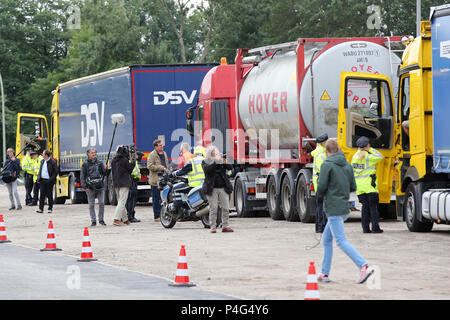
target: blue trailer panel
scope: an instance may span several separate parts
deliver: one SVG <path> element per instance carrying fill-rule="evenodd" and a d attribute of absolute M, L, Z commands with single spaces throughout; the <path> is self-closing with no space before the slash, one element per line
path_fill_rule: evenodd
<path fill-rule="evenodd" d="M 109 149 L 114 128 L 111 119 L 111 114 L 122 113 L 125 117 L 125 123 L 117 126 L 114 142 L 114 147 L 120 144 L 129 145 L 133 143 L 133 128 L 131 100 L 131 86 L 129 68 L 123 68 L 118 70 L 99 75 L 78 80 L 61 85 L 59 95 L 60 131 L 61 171 L 75 170 L 81 167 L 81 159 L 86 156 L 86 150 L 91 147 L 95 148 L 100 159 L 105 160 Z"/>
<path fill-rule="evenodd" d="M 439 10 L 434 11 L 431 21 L 432 23 L 432 69 L 433 97 L 433 134 L 434 152 L 433 159 L 435 172 L 442 173 L 450 173 L 450 5 L 439 7 Z"/>
<path fill-rule="evenodd" d="M 153 140 L 162 139 L 169 158 L 178 158 L 180 144 L 185 140 L 192 145 L 192 140 L 185 130 L 186 124 L 185 111 L 197 102 L 200 86 L 205 75 L 214 65 L 175 65 L 173 66 L 163 66 L 150 68 L 137 66 L 132 68 L 133 100 L 134 113 L 135 143 L 138 149 L 145 152 L 151 152 L 153 148 Z"/>

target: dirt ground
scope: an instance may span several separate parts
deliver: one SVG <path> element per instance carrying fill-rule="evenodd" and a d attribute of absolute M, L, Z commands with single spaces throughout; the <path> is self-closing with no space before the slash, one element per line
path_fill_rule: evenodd
<path fill-rule="evenodd" d="M 270 218 L 231 218 L 230 223 L 235 232 L 210 234 L 200 222 L 177 223 L 173 229 L 164 229 L 159 222 L 153 222 L 152 205 L 137 205 L 135 216 L 143 221 L 124 227 L 112 226 L 115 207 L 105 206 L 105 221 L 108 225 L 89 228 L 93 253 L 98 262 L 167 279 L 174 280 L 181 245 L 185 245 L 190 279 L 199 288 L 245 299 L 264 299 L 287 300 L 304 298 L 309 261 L 314 261 L 318 274 L 322 259 L 322 244 L 315 246 L 320 238 L 314 231 L 314 224 L 305 224 L 298 222 L 274 221 Z M 358 271 L 354 264 L 335 246 L 332 268 L 330 277 L 333 282 L 319 285 L 321 299 L 408 299 L 450 299 L 450 279 L 447 275 L 450 262 L 450 252 L 448 248 L 450 237 L 450 226 L 436 224 L 431 233 L 412 233 L 408 231 L 405 223 L 398 221 L 380 221 L 384 234 L 362 234 L 359 212 L 354 212 L 345 224 L 347 238 L 376 270 L 373 279 L 362 285 L 357 285 Z M 7 211 L 10 206 L 6 187 L 0 187 L 0 214 L 4 215 L 7 236 L 12 243 L 38 249 L 45 247 L 49 219 L 53 221 L 57 246 L 64 251 L 47 253 L 74 256 L 74 265 L 81 254 L 84 227 L 89 226 L 90 222 L 87 204 L 73 205 L 55 205 L 52 214 L 35 212 L 37 207 L 25 207 L 20 211 Z M 24 188 L 19 186 L 21 200 L 24 201 Z M 4 275 L 8 270 L 1 270 Z"/>

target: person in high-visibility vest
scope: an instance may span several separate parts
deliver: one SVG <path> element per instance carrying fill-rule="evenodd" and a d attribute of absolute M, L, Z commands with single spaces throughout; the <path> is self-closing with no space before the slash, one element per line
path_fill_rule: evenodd
<path fill-rule="evenodd" d="M 316 149 L 310 153 L 314 157 L 313 164 L 313 179 L 314 190 L 317 190 L 317 185 L 321 167 L 326 158 L 325 145 L 328 138 L 327 132 L 316 138 L 317 145 Z M 315 233 L 323 233 L 326 223 L 326 216 L 323 210 L 323 196 L 316 194 L 316 210 Z"/>
<path fill-rule="evenodd" d="M 138 182 L 141 178 L 141 174 L 140 169 L 138 164 L 142 157 L 143 153 L 137 151 L 136 156 L 137 154 L 137 159 L 135 162 L 135 166 L 131 174 L 132 185 L 131 185 L 126 205 L 128 220 L 132 223 L 136 223 L 142 221 L 135 217 L 135 208 L 137 201 L 137 190 L 138 192 L 137 185 Z"/>
<path fill-rule="evenodd" d="M 32 196 L 33 184 L 34 162 L 31 157 L 31 152 L 27 150 L 26 154 L 23 159 L 21 165 L 21 167 L 24 172 L 24 182 L 26 193 L 25 201 L 25 205 L 29 206 L 32 202 Z"/>
<path fill-rule="evenodd" d="M 194 158 L 189 160 L 182 168 L 172 173 L 175 176 L 180 176 L 187 175 L 188 179 L 188 183 L 190 187 L 194 187 L 201 186 L 205 178 L 205 175 L 202 166 L 202 161 L 204 160 L 205 150 L 203 146 L 198 146 L 194 148 Z"/>
<path fill-rule="evenodd" d="M 36 206 L 38 205 L 39 195 L 40 186 L 37 182 L 37 178 L 39 173 L 41 161 L 44 159 L 42 155 L 39 155 L 37 151 L 33 151 L 32 150 L 31 155 L 33 162 L 33 197 L 32 202 L 29 206 Z"/>
<path fill-rule="evenodd" d="M 361 215 L 362 223 L 362 228 L 364 233 L 379 233 L 383 232 L 379 225 L 379 220 L 378 203 L 379 199 L 378 194 L 378 187 L 376 173 L 376 166 L 383 158 L 380 152 L 370 146 L 368 137 L 362 136 L 357 141 L 357 146 L 359 149 L 354 155 L 351 162 L 353 169 L 357 187 L 356 193 L 358 197 L 359 201 L 362 205 Z"/>

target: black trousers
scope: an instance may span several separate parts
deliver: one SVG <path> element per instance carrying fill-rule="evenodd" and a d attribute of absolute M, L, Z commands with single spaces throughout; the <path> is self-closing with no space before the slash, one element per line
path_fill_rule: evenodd
<path fill-rule="evenodd" d="M 25 173 L 24 178 L 24 183 L 26 192 L 25 203 L 26 205 L 30 205 L 32 202 L 32 195 L 31 195 L 33 188 L 34 183 L 33 180 L 33 175 L 28 173 Z"/>
<path fill-rule="evenodd" d="M 325 213 L 323 209 L 323 204 L 324 198 L 321 196 L 316 195 L 316 217 L 315 228 L 316 232 L 323 232 L 327 222 L 327 219 Z"/>
<path fill-rule="evenodd" d="M 137 180 L 133 179 L 131 179 L 132 181 L 132 185 L 129 190 L 128 196 L 126 204 L 127 215 L 129 220 L 135 217 L 135 208 L 137 201 Z"/>
<path fill-rule="evenodd" d="M 358 195 L 359 202 L 362 204 L 361 216 L 362 226 L 363 231 L 366 232 L 370 231 L 370 222 L 372 226 L 371 230 L 380 230 L 379 223 L 379 216 L 378 205 L 379 199 L 377 191 L 372 193 L 367 193 Z"/>
<path fill-rule="evenodd" d="M 40 192 L 39 207 L 40 210 L 43 210 L 45 202 L 45 198 L 47 198 L 48 202 L 48 209 L 52 211 L 53 205 L 53 187 L 54 183 L 51 181 L 47 179 L 41 179 L 39 183 Z"/>
<path fill-rule="evenodd" d="M 39 196 L 40 184 L 36 182 L 35 184 L 34 182 L 33 190 L 33 194 L 32 205 L 37 205 L 39 200 Z"/>

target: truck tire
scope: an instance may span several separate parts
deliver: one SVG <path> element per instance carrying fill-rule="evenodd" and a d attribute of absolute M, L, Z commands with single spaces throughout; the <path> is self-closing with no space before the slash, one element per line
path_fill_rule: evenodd
<path fill-rule="evenodd" d="M 299 221 L 299 215 L 296 210 L 295 191 L 295 186 L 294 177 L 289 173 L 284 176 L 282 182 L 280 192 L 280 207 L 286 221 Z"/>
<path fill-rule="evenodd" d="M 239 178 L 237 178 L 234 184 L 234 201 L 236 212 L 238 217 L 253 217 L 255 212 L 248 210 L 248 206 L 245 193 L 245 183 Z"/>
<path fill-rule="evenodd" d="M 411 182 L 407 187 L 405 195 L 404 211 L 404 215 L 408 229 L 412 232 L 428 232 L 432 230 L 433 225 L 432 221 L 425 220 L 423 217 L 421 222 L 418 217 L 422 215 L 421 211 L 422 199 L 422 190 L 423 190 L 421 182 L 417 183 Z"/>
<path fill-rule="evenodd" d="M 83 200 L 79 192 L 76 191 L 76 179 L 74 174 L 72 173 L 71 172 L 69 179 L 69 195 L 70 203 L 73 204 L 78 204 L 82 203 L 82 199 Z"/>
<path fill-rule="evenodd" d="M 272 174 L 268 177 L 267 190 L 267 205 L 269 213 L 269 214 L 273 220 L 283 220 L 284 216 L 281 210 L 280 205 L 280 198 L 277 193 L 277 188 L 275 178 Z"/>
<path fill-rule="evenodd" d="M 108 199 L 110 205 L 116 206 L 118 201 L 117 202 L 117 197 L 113 184 L 112 174 L 109 174 L 107 180 Z"/>
<path fill-rule="evenodd" d="M 304 223 L 315 223 L 315 208 L 313 199 L 316 199 L 309 196 L 307 180 L 305 174 L 300 174 L 296 189 L 296 194 L 295 198 L 296 200 L 297 210 L 299 217 L 300 221 Z"/>

